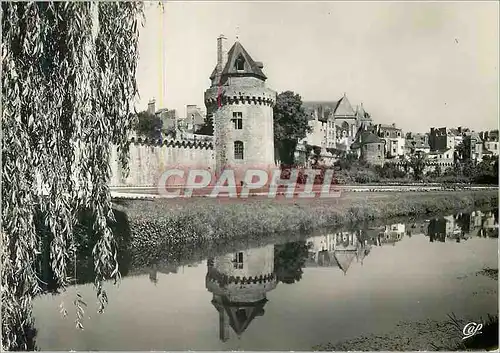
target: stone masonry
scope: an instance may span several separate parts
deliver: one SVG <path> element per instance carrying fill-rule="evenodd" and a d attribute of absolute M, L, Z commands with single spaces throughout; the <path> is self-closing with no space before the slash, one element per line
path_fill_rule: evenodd
<path fill-rule="evenodd" d="M 214 125 L 214 140 L 216 172 L 220 173 L 227 168 L 235 170 L 236 178 L 239 183 L 244 170 L 248 168 L 263 168 L 267 169 L 275 167 L 274 152 L 273 107 L 276 100 L 276 93 L 265 86 L 266 77 L 261 71 L 263 64 L 253 60 L 239 42 L 235 43 L 226 56 L 224 47 L 223 36 L 218 41 L 218 50 L 223 52 L 218 54 L 218 60 L 228 60 L 224 63 L 218 62 L 211 77 L 212 81 L 211 87 L 205 91 L 205 102 L 207 110 L 207 116 L 213 117 Z"/>

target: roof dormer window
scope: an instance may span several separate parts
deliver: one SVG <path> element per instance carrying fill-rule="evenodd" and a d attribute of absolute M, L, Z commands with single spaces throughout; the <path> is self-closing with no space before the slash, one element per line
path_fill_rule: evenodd
<path fill-rule="evenodd" d="M 235 66 L 237 71 L 244 71 L 244 63 L 245 61 L 242 55 L 241 55 L 236 59 L 235 64 Z"/>

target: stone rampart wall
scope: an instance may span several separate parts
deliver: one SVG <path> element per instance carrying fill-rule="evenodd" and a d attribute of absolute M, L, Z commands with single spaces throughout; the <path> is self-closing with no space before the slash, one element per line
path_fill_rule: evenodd
<path fill-rule="evenodd" d="M 182 169 L 191 168 L 214 169 L 215 165 L 215 159 L 212 142 L 206 142 L 184 141 L 174 140 L 156 141 L 136 139 L 132 139 L 130 146 L 129 173 L 128 177 L 124 178 L 118 158 L 117 149 L 113 149 L 111 160 L 111 171 L 112 175 L 111 179 L 110 186 L 156 186 L 162 173 L 168 169 L 177 168 Z"/>

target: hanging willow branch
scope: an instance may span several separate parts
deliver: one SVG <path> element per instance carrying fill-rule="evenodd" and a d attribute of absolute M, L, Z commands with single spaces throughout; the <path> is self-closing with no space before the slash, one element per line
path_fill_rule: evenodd
<path fill-rule="evenodd" d="M 138 55 L 138 39 L 140 22 L 143 18 L 143 4 L 139 2 L 104 2 L 100 3 L 80 2 L 2 2 L 2 230 L 2 276 L 2 345 L 4 349 L 31 349 L 25 337 L 29 328 L 33 327 L 32 299 L 40 290 L 35 268 L 42 239 L 50 242 L 50 265 L 59 286 L 64 289 L 69 283 L 68 267 L 72 260 L 70 246 L 73 240 L 73 230 L 80 210 L 90 210 L 98 241 L 93 250 L 96 288 L 101 312 L 108 301 L 102 283 L 109 278 L 119 279 L 115 240 L 108 224 L 113 217 L 109 187 L 110 171 L 109 161 L 113 144 L 117 145 L 122 166 L 127 170 L 127 134 L 133 123 L 131 116 L 132 102 L 137 93 L 135 77 Z M 45 231 L 41 233 L 37 227 L 37 217 L 42 217 Z"/>

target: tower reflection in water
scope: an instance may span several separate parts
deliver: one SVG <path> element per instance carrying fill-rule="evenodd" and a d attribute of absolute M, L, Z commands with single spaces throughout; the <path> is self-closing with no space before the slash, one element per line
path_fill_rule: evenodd
<path fill-rule="evenodd" d="M 230 326 L 238 337 L 244 332 L 255 318 L 264 314 L 264 307 L 267 301 L 266 294 L 278 286 L 274 269 L 274 244 L 268 246 L 232 253 L 209 259 L 207 263 L 208 271 L 206 277 L 206 289 L 213 294 L 212 303 L 219 313 L 219 332 L 221 341 L 226 342 L 230 336 Z"/>
<path fill-rule="evenodd" d="M 330 233 L 325 235 L 313 237 L 307 240 L 310 245 L 309 256 L 306 267 L 338 267 L 346 276 L 347 272 L 354 260 L 359 263 L 363 264 L 363 260 L 370 252 L 371 246 L 355 232 L 340 232 L 336 233 Z"/>

